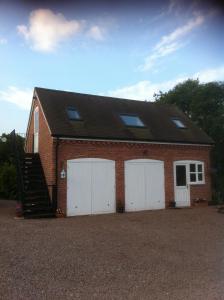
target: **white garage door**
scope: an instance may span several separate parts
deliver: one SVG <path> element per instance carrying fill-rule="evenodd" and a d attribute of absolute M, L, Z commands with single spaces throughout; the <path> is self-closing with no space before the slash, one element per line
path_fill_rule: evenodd
<path fill-rule="evenodd" d="M 110 160 L 93 158 L 86 158 L 82 159 L 78 159 L 70 160 L 67 163 L 67 215 L 70 216 L 80 215 L 95 214 L 111 213 L 116 211 L 115 200 L 115 162 Z"/>
<path fill-rule="evenodd" d="M 146 159 L 139 159 L 135 160 L 130 160 L 125 162 L 125 211 L 135 211 L 156 209 L 160 209 L 165 208 L 164 183 L 164 165 L 163 161 L 154 160 Z"/>

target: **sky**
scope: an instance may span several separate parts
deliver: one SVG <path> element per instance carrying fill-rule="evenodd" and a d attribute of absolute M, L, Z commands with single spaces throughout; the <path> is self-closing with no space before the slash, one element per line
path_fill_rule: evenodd
<path fill-rule="evenodd" d="M 0 136 L 3 132 L 8 133 L 15 129 L 20 133 L 25 133 L 32 99 L 33 90 L 35 86 L 68 91 L 133 99 L 153 101 L 154 93 L 167 91 L 177 84 L 189 78 L 199 78 L 200 82 L 224 81 L 224 6 L 218 1 L 193 0 L 185 1 L 181 0 L 133 1 L 87 1 L 37 1 L 26 0 L 16 1 L 0 1 Z"/>

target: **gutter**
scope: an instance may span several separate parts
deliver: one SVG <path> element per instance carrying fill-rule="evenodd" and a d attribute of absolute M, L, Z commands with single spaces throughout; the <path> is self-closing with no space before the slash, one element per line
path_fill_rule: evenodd
<path fill-rule="evenodd" d="M 56 140 L 68 140 L 83 141 L 87 141 L 106 142 L 127 143 L 144 144 L 154 144 L 169 145 L 188 146 L 200 146 L 213 147 L 214 145 L 214 143 L 208 143 L 192 142 L 176 141 L 178 142 L 160 141 L 156 141 L 150 140 L 152 141 L 146 140 L 140 140 L 142 141 L 134 140 L 115 139 L 99 138 L 82 138 L 71 136 L 56 135 L 52 135 L 53 138 L 56 138 Z"/>

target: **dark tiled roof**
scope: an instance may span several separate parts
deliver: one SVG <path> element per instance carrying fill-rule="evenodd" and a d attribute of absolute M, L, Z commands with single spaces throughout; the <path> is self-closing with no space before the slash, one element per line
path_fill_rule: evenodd
<path fill-rule="evenodd" d="M 100 96 L 68 92 L 41 88 L 35 88 L 37 94 L 43 109 L 53 136 L 99 139 L 110 139 L 140 141 L 173 142 L 188 143 L 211 144 L 214 142 L 205 133 L 191 122 L 177 107 L 173 106 L 150 102 L 130 100 Z M 145 125 L 143 128 L 129 127 L 124 124 L 118 114 L 131 114 L 139 116 Z M 65 110 L 69 107 L 75 107 L 83 120 L 75 121 L 70 121 Z M 178 129 L 171 119 L 176 116 L 186 125 L 187 129 Z"/>

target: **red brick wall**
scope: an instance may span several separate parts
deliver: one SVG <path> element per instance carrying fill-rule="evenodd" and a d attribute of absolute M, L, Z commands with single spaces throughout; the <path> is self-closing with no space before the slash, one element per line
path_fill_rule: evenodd
<path fill-rule="evenodd" d="M 58 205 L 66 214 L 66 179 L 60 179 L 60 172 L 63 167 L 66 171 L 67 160 L 71 159 L 92 157 L 93 158 L 102 158 L 114 160 L 116 161 L 116 200 L 124 202 L 124 160 L 143 158 L 163 160 L 165 168 L 165 196 L 166 206 L 168 206 L 169 202 L 174 200 L 174 187 L 173 166 L 173 162 L 177 160 L 199 160 L 205 162 L 205 180 L 206 184 L 203 185 L 191 186 L 191 200 L 197 197 L 209 200 L 211 196 L 210 167 L 210 162 L 209 158 L 210 154 L 210 147 L 203 146 L 171 145 L 146 144 L 107 142 L 100 142 L 61 140 L 58 150 Z"/>
<path fill-rule="evenodd" d="M 60 179 L 60 173 L 63 167 L 66 171 L 67 160 L 78 158 L 92 157 L 110 159 L 116 161 L 116 200 L 124 203 L 124 160 L 143 158 L 163 160 L 165 168 L 165 196 L 166 206 L 168 206 L 169 202 L 174 200 L 174 189 L 173 162 L 177 160 L 199 160 L 205 162 L 205 180 L 206 184 L 202 185 L 191 185 L 190 189 L 191 193 L 191 200 L 198 198 L 203 198 L 210 201 L 211 195 L 210 168 L 210 147 L 200 146 L 146 144 L 110 142 L 103 142 L 60 140 L 58 151 L 58 205 L 66 214 L 66 194 L 67 186 L 66 179 Z M 39 152 L 47 183 L 49 185 L 55 184 L 55 150 L 56 140 L 52 138 L 43 113 L 42 109 L 38 100 L 35 100 L 34 107 L 39 106 Z M 33 113 L 31 119 L 30 126 L 27 133 L 26 147 L 25 148 L 26 152 L 33 152 L 33 136 L 34 132 L 33 119 Z"/>
<path fill-rule="evenodd" d="M 38 100 L 35 100 L 34 105 L 33 112 L 38 105 L 39 109 L 39 153 L 44 171 L 46 181 L 48 185 L 51 185 L 55 183 L 55 172 L 54 174 L 55 165 L 53 137 L 52 139 L 51 134 L 45 119 L 42 109 Z M 34 113 L 32 113 L 30 123 L 30 125 L 27 132 L 26 144 L 25 149 L 26 152 L 31 153 L 33 152 L 33 146 L 34 124 Z M 51 189 L 49 186 L 49 190 L 51 193 Z"/>

